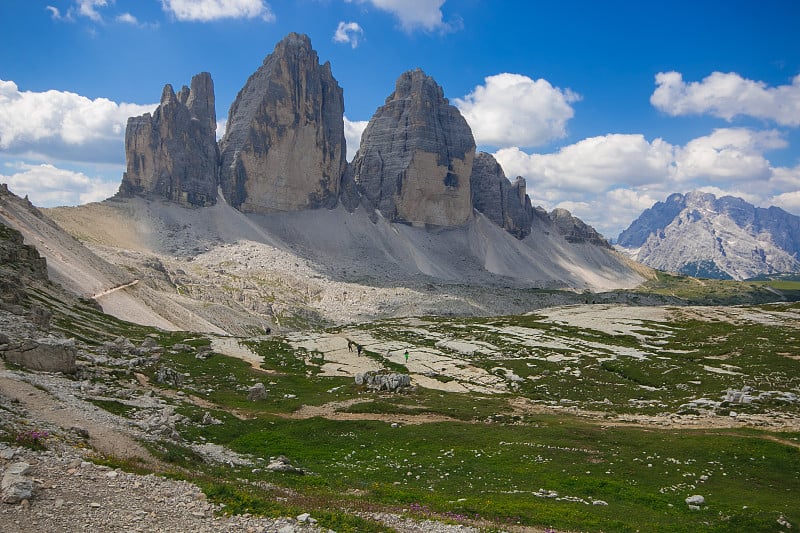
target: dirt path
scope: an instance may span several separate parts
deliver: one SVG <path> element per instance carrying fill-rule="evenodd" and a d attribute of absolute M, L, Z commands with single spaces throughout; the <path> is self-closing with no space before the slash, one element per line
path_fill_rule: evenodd
<path fill-rule="evenodd" d="M 305 419 L 317 417 L 340 421 L 369 420 L 381 421 L 406 425 L 416 425 L 440 422 L 464 422 L 455 418 L 427 413 L 422 413 L 418 415 L 404 413 L 400 414 L 384 413 L 355 413 L 341 412 L 340 409 L 345 409 L 350 406 L 373 401 L 372 399 L 353 399 L 343 401 L 331 402 L 318 406 L 304 405 L 296 411 L 282 416 L 293 419 Z"/>
<path fill-rule="evenodd" d="M 649 428 L 658 427 L 665 429 L 696 429 L 703 430 L 752 428 L 775 432 L 786 431 L 796 432 L 800 430 L 800 421 L 794 420 L 788 422 L 784 419 L 762 414 L 746 415 L 740 415 L 736 417 L 716 416 L 697 416 L 685 417 L 638 415 L 623 415 L 613 414 L 611 419 L 606 417 L 610 414 L 605 412 L 584 410 L 573 407 L 553 407 L 536 404 L 525 398 L 517 397 L 509 400 L 509 404 L 516 415 L 534 414 L 567 414 L 579 417 L 601 425 L 612 427 L 645 427 Z M 765 436 L 768 440 L 772 440 L 797 447 L 798 445 L 775 437 Z"/>
<path fill-rule="evenodd" d="M 74 427 L 84 428 L 88 432 L 90 445 L 101 454 L 124 459 L 138 459 L 155 469 L 160 463 L 140 444 L 127 433 L 115 429 L 92 418 L 90 410 L 73 408 L 65 404 L 46 392 L 28 383 L 5 375 L 5 366 L 0 361 L 0 395 L 16 401 L 18 405 L 26 411 L 31 419 L 45 421 L 68 430 Z"/>
<path fill-rule="evenodd" d="M 92 299 L 96 299 L 101 297 L 112 293 L 135 285 L 139 283 L 139 279 L 132 280 L 132 282 L 117 286 L 107 290 L 100 292 L 96 294 L 91 297 Z"/>

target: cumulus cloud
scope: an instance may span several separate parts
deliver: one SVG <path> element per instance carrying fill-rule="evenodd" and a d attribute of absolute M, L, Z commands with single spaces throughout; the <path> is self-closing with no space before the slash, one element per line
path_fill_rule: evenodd
<path fill-rule="evenodd" d="M 534 186 L 581 192 L 601 192 L 613 184 L 639 185 L 662 179 L 669 174 L 674 161 L 674 147 L 659 138 L 650 143 L 641 135 L 610 134 L 586 139 L 562 148 L 558 152 L 549 154 L 528 154 L 516 147 L 500 149 L 495 156 L 508 175 L 523 175 Z"/>
<path fill-rule="evenodd" d="M 794 77 L 791 84 L 774 87 L 769 87 L 763 82 L 746 79 L 736 73 L 728 73 L 714 72 L 700 82 L 685 83 L 680 72 L 671 71 L 658 73 L 655 78 L 657 87 L 650 99 L 653 106 L 672 116 L 708 114 L 731 121 L 734 117 L 742 115 L 774 121 L 779 124 L 789 126 L 800 126 L 800 74 Z"/>
<path fill-rule="evenodd" d="M 800 214 L 800 189 L 791 191 L 776 195 L 770 199 L 770 204 L 780 207 L 789 212 L 796 214 Z"/>
<path fill-rule="evenodd" d="M 172 14 L 178 21 L 194 21 L 205 22 L 228 18 L 244 18 L 248 19 L 261 18 L 269 23 L 275 21 L 275 16 L 269 5 L 262 0 L 162 0 L 162 9 L 166 12 Z"/>
<path fill-rule="evenodd" d="M 456 24 L 444 22 L 441 7 L 446 0 L 346 0 L 346 2 L 355 2 L 361 4 L 369 4 L 381 10 L 391 13 L 398 19 L 403 30 L 410 33 L 418 29 L 429 31 L 451 31 L 456 29 Z"/>
<path fill-rule="evenodd" d="M 218 142 L 224 136 L 227 125 L 227 119 L 220 119 L 222 120 L 217 120 L 216 127 L 215 135 Z"/>
<path fill-rule="evenodd" d="M 154 110 L 157 104 L 142 105 L 114 102 L 104 98 L 90 99 L 74 93 L 54 90 L 43 92 L 20 91 L 14 82 L 0 80 L 0 150 L 12 154 L 34 153 L 58 159 L 78 161 L 92 161 L 119 162 L 124 155 L 123 146 L 125 129 L 128 117 L 140 115 Z"/>
<path fill-rule="evenodd" d="M 348 22 L 340 21 L 333 37 L 333 41 L 337 43 L 349 43 L 354 50 L 357 47 L 364 32 L 359 24 L 355 22 Z"/>
<path fill-rule="evenodd" d="M 131 14 L 126 12 L 121 14 L 117 16 L 115 21 L 133 25 L 139 25 L 139 22 L 137 18 Z"/>
<path fill-rule="evenodd" d="M 727 128 L 716 130 L 710 135 L 694 139 L 676 152 L 677 178 L 683 180 L 698 178 L 708 178 L 712 180 L 762 180 L 768 178 L 772 172 L 770 163 L 763 155 L 764 151 L 785 147 L 787 143 L 776 130 L 758 132 L 744 128 Z"/>
<path fill-rule="evenodd" d="M 561 207 L 568 209 L 608 237 L 614 237 L 645 209 L 672 193 L 699 190 L 713 193 L 718 196 L 727 195 L 738 196 L 758 206 L 778 205 L 794 213 L 800 213 L 796 191 L 800 190 L 800 166 L 793 168 L 773 167 L 763 153 L 786 146 L 786 141 L 776 130 L 756 131 L 743 128 L 716 129 L 709 135 L 694 139 L 682 146 L 675 146 L 661 139 L 649 141 L 642 135 L 612 134 L 585 139 L 549 154 L 529 154 L 515 147 L 501 149 L 494 154 L 508 176 L 522 175 L 527 181 L 529 193 L 534 204 L 550 209 Z"/>
<path fill-rule="evenodd" d="M 347 148 L 347 152 L 346 159 L 351 162 L 360 145 L 361 137 L 364 130 L 368 124 L 368 121 L 351 121 L 346 117 L 344 117 L 344 131 Z"/>
<path fill-rule="evenodd" d="M 97 10 L 98 7 L 107 7 L 108 3 L 107 0 L 76 0 L 76 6 L 73 12 L 75 12 L 79 15 L 90 19 L 95 22 L 102 22 L 102 16 Z"/>
<path fill-rule="evenodd" d="M 472 129 L 477 145 L 532 147 L 543 145 L 550 141 L 566 136 L 566 124 L 574 116 L 574 111 L 570 104 L 579 101 L 581 97 L 569 89 L 559 89 L 543 79 L 534 80 L 524 75 L 508 73 L 502 73 L 484 78 L 485 84 L 477 86 L 473 91 L 462 99 L 454 99 L 454 103 L 460 110 Z"/>
<path fill-rule="evenodd" d="M 12 192 L 20 196 L 28 196 L 33 204 L 42 207 L 51 207 L 63 205 L 75 205 L 104 200 L 117 192 L 119 181 L 113 182 L 107 181 L 99 177 L 92 178 L 80 172 L 62 169 L 49 164 L 31 165 L 25 163 L 17 165 L 19 171 L 10 175 L 0 175 L 0 181 L 7 184 Z"/>

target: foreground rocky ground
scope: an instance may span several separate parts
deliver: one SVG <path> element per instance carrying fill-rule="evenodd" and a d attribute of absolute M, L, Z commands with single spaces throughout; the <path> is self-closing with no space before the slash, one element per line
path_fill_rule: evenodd
<path fill-rule="evenodd" d="M 139 466 L 141 470 L 162 471 L 164 466 L 140 443 L 159 439 L 166 435 L 176 436 L 173 426 L 181 418 L 151 389 L 145 390 L 133 380 L 128 387 L 109 380 L 90 379 L 113 369 L 119 361 L 109 363 L 107 350 L 92 349 L 78 342 L 78 367 L 82 369 L 84 380 L 54 372 L 31 372 L 21 368 L 10 369 L 0 360 L 0 435 L 5 442 L 0 442 L 0 474 L 2 478 L 0 517 L 3 532 L 85 531 L 219 532 L 276 532 L 283 533 L 328 531 L 316 525 L 312 509 L 295 517 L 272 519 L 244 515 L 224 516 L 224 505 L 210 503 L 196 485 L 151 474 L 141 475 L 102 465 L 109 459 Z M 404 518 L 397 514 L 382 513 L 367 517 L 403 532 L 478 531 L 472 528 Z M 145 414 L 137 424 L 99 408 L 86 400 L 131 397 L 133 390 L 139 395 L 137 404 Z M 0 323 L 4 337 L 0 349 L 7 349 L 11 339 L 47 334 L 21 317 L 0 309 Z M 201 450 L 210 461 L 226 464 L 240 461 L 240 456 L 221 447 L 207 446 Z M 138 347 L 139 354 L 158 354 L 158 349 Z"/>

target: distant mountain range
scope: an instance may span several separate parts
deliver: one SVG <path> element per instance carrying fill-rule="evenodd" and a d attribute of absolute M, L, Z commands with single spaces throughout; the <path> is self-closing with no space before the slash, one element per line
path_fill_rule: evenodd
<path fill-rule="evenodd" d="M 800 272 L 800 218 L 777 207 L 758 208 L 740 198 L 728 196 L 717 198 L 712 194 L 696 191 L 685 194 L 672 194 L 667 199 L 646 210 L 618 237 L 617 247 L 641 263 L 660 270 L 676 272 L 698 277 L 741 280 L 766 275 Z"/>

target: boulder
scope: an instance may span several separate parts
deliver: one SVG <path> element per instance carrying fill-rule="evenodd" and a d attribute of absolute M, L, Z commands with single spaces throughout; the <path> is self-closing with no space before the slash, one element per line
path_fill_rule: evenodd
<path fill-rule="evenodd" d="M 227 202 L 242 212 L 263 213 L 335 206 L 339 192 L 339 185 L 346 166 L 346 146 L 343 117 L 344 109 L 343 92 L 332 74 L 329 61 L 321 66 L 308 36 L 291 33 L 277 44 L 272 54 L 268 55 L 259 69 L 251 76 L 238 94 L 229 111 L 226 132 L 220 142 L 221 154 L 220 185 Z"/>
<path fill-rule="evenodd" d="M 247 399 L 251 401 L 258 401 L 266 399 L 268 395 L 268 392 L 265 387 L 264 383 L 258 383 L 249 388 L 248 392 Z"/>
<path fill-rule="evenodd" d="M 125 149 L 127 165 L 118 194 L 123 197 L 138 196 L 163 198 L 187 206 L 206 206 L 216 204 L 219 151 L 216 139 L 216 120 L 214 88 L 210 73 L 204 72 L 192 77 L 190 88 L 184 87 L 176 94 L 169 83 L 162 90 L 161 102 L 152 115 L 148 113 L 128 119 L 125 138 Z"/>
<path fill-rule="evenodd" d="M 525 238 L 531 231 L 531 202 L 526 193 L 526 184 L 524 178 L 518 176 L 513 184 L 507 178 L 502 168 L 493 156 L 485 152 L 478 152 L 474 160 L 470 180 L 473 207 L 492 221 L 519 239 Z"/>
<path fill-rule="evenodd" d="M 395 90 L 375 113 L 362 135 L 360 147 L 353 161 L 353 180 L 361 197 L 361 202 L 369 209 L 378 210 L 387 220 L 421 226 L 455 227 L 466 223 L 472 216 L 470 178 L 475 151 L 475 142 L 470 128 L 460 112 L 444 97 L 442 88 L 421 69 L 403 73 L 397 80 Z"/>
<path fill-rule="evenodd" d="M 685 503 L 690 506 L 700 506 L 704 504 L 705 500 L 703 496 L 701 495 L 694 495 L 690 496 L 685 499 Z"/>
<path fill-rule="evenodd" d="M 32 479 L 26 475 L 30 472 L 30 464 L 23 462 L 11 463 L 5 470 L 0 485 L 0 499 L 3 503 L 12 504 L 20 503 L 24 500 L 28 500 L 32 497 L 34 485 Z"/>
<path fill-rule="evenodd" d="M 380 373 L 372 371 L 368 371 L 364 373 L 359 373 L 355 375 L 355 384 L 365 386 L 369 389 L 380 391 L 397 392 L 405 388 L 410 387 L 411 383 L 410 376 L 405 374 L 393 373 Z"/>
<path fill-rule="evenodd" d="M 266 468 L 267 470 L 275 472 L 295 473 L 302 474 L 304 473 L 304 471 L 292 465 L 289 459 L 285 455 L 281 455 L 271 459 Z"/>
<path fill-rule="evenodd" d="M 56 372 L 68 374 L 73 374 L 77 371 L 76 360 L 77 351 L 74 339 L 67 339 L 47 337 L 34 340 L 28 339 L 9 345 L 7 350 L 3 354 L 6 361 L 35 371 Z"/>

